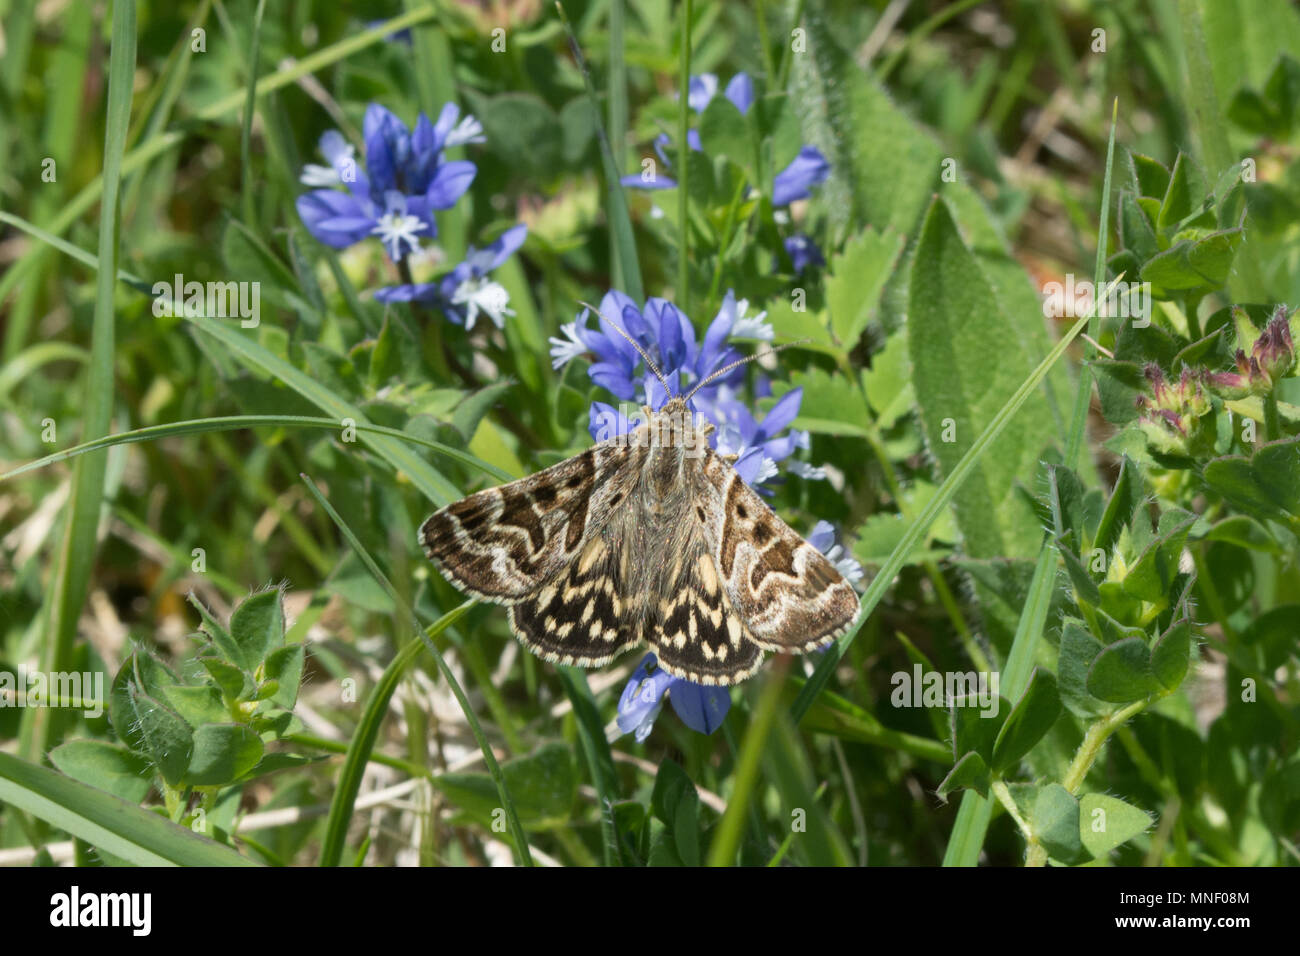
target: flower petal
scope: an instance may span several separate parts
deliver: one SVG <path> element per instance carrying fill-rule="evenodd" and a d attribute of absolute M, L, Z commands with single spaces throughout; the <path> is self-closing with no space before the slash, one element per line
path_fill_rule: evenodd
<path fill-rule="evenodd" d="M 825 181 L 830 171 L 830 164 L 816 147 L 805 144 L 793 161 L 774 178 L 772 201 L 774 207 L 785 206 L 796 200 L 807 198 L 812 187 Z"/>
<path fill-rule="evenodd" d="M 726 98 L 732 102 L 742 114 L 747 113 L 754 98 L 754 90 L 752 80 L 747 73 L 741 72 L 734 75 L 727 85 L 725 92 Z"/>
<path fill-rule="evenodd" d="M 730 692 L 724 687 L 698 685 L 685 680 L 675 680 L 669 690 L 669 699 L 675 712 L 686 725 L 699 733 L 712 734 L 720 727 L 731 705 Z"/>

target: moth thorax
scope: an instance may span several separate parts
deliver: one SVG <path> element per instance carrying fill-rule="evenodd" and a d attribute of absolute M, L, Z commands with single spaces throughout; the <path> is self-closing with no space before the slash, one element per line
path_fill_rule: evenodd
<path fill-rule="evenodd" d="M 707 431 L 682 400 L 673 400 L 650 418 L 648 439 L 649 449 L 646 465 L 652 490 L 661 497 L 667 497 L 683 488 L 683 471 L 687 460 L 701 457 L 707 445 Z"/>

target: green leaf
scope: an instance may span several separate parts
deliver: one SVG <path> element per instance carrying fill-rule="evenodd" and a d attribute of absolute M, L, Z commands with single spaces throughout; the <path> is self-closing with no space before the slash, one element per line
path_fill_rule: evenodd
<path fill-rule="evenodd" d="M 296 701 L 301 680 L 305 657 L 303 644 L 292 644 L 275 650 L 265 658 L 265 674 L 267 679 L 278 682 L 278 689 L 270 699 L 277 705 L 286 709 L 292 709 Z"/>
<path fill-rule="evenodd" d="M 860 68 L 837 42 L 836 31 L 819 5 L 810 5 L 803 15 L 808 35 L 809 56 L 794 56 L 791 96 L 801 107 L 805 141 L 817 146 L 830 161 L 831 175 L 818 194 L 837 226 L 856 221 L 911 234 L 938 179 L 943 152 L 939 144 L 920 131 L 906 114 L 892 103 L 887 93 Z"/>
<path fill-rule="evenodd" d="M 193 748 L 192 731 L 182 717 L 158 700 L 138 689 L 134 682 L 128 682 L 127 692 L 135 719 L 135 726 L 144 748 L 168 783 L 174 786 L 179 784 L 189 764 Z"/>
<path fill-rule="evenodd" d="M 163 688 L 163 696 L 167 702 L 186 722 L 190 727 L 195 729 L 204 724 L 230 720 L 230 714 L 223 705 L 220 692 L 217 688 L 208 685 L 188 686 L 173 685 Z"/>
<path fill-rule="evenodd" d="M 1097 793 L 1088 793 L 1079 798 L 1080 838 L 1083 846 L 1092 857 L 1102 859 L 1112 850 L 1148 829 L 1152 822 L 1151 817 L 1143 811 L 1117 798 Z"/>
<path fill-rule="evenodd" d="M 1206 464 L 1203 474 L 1206 483 L 1236 508 L 1260 520 L 1277 520 L 1300 529 L 1300 465 L 1300 438 L 1291 438 L 1266 444 L 1258 448 L 1251 457 L 1231 456 L 1215 459 Z"/>
<path fill-rule="evenodd" d="M 1093 546 L 1109 553 L 1123 530 L 1130 522 L 1143 500 L 1143 486 L 1138 465 L 1125 455 L 1121 460 L 1119 473 L 1093 538 Z"/>
<path fill-rule="evenodd" d="M 976 260 L 961 239 L 946 203 L 936 199 L 928 212 L 914 259 L 908 308 L 908 340 L 913 368 L 913 381 L 928 444 L 944 474 L 949 473 L 1017 387 L 1032 364 L 1015 327 L 1010 322 Z M 1040 451 L 1052 437 L 1052 420 L 1040 402 L 1032 404 L 1018 415 L 954 496 L 955 514 L 971 557 L 1033 557 L 1040 551 L 1041 530 L 1031 508 L 1014 491 L 1014 479 L 1033 481 Z"/>
<path fill-rule="evenodd" d="M 577 778 L 569 747 L 561 742 L 550 742 L 543 745 L 530 755 L 515 758 L 500 765 L 522 824 L 531 829 L 557 828 L 569 825 L 577 789 Z M 505 820 L 496 785 L 487 773 L 446 773 L 431 778 L 434 786 L 452 802 L 486 826 L 504 826 Z"/>
<path fill-rule="evenodd" d="M 152 765 L 148 759 L 121 746 L 99 740 L 75 739 L 55 748 L 49 753 L 50 760 L 59 771 L 76 780 L 136 804 L 144 800 L 151 788 Z"/>
<path fill-rule="evenodd" d="M 972 789 L 987 799 L 990 782 L 990 772 L 984 760 L 978 753 L 972 751 L 965 754 L 954 766 L 937 788 L 937 796 L 946 802 L 947 794 L 960 789 Z"/>
<path fill-rule="evenodd" d="M 239 668 L 218 658 L 209 656 L 199 656 L 199 660 L 225 696 L 233 700 L 239 699 L 244 695 L 246 686 L 251 689 L 251 683 Z"/>
<path fill-rule="evenodd" d="M 36 817 L 108 853 L 134 864 L 145 866 L 252 866 L 256 864 L 227 847 L 170 822 L 165 818 L 54 771 L 25 762 L 9 754 L 0 752 L 0 802 Z"/>
<path fill-rule="evenodd" d="M 255 593 L 243 601 L 232 611 L 230 627 L 232 637 L 239 650 L 240 658 L 234 662 L 251 671 L 258 666 L 270 651 L 283 645 L 285 625 L 282 602 L 282 591 L 278 588 Z"/>
<path fill-rule="evenodd" d="M 1108 713 L 1110 709 L 1090 693 L 1087 687 L 1088 672 L 1093 662 L 1105 647 L 1075 619 L 1067 619 L 1063 626 L 1058 655 L 1058 689 L 1063 705 L 1072 713 L 1086 720 Z"/>
<path fill-rule="evenodd" d="M 1030 677 L 1028 685 L 1003 725 L 994 744 L 992 767 L 993 772 L 1000 775 L 1016 764 L 1047 732 L 1060 714 L 1061 703 L 1055 679 L 1048 670 L 1036 667 Z"/>
<path fill-rule="evenodd" d="M 1155 677 L 1166 690 L 1174 690 L 1179 686 L 1188 671 L 1192 646 L 1192 623 L 1189 617 L 1183 616 L 1169 627 L 1153 645 L 1150 652 L 1151 670 Z"/>
<path fill-rule="evenodd" d="M 715 96 L 707 105 L 699 120 L 699 132 L 701 145 L 705 154 L 711 158 L 724 157 L 748 172 L 752 183 L 757 181 L 757 173 L 754 167 L 755 148 L 752 130 L 745 116 L 724 96 Z"/>
<path fill-rule="evenodd" d="M 866 423 L 871 419 L 861 392 L 846 377 L 812 366 L 804 371 L 795 371 L 790 374 L 791 386 L 803 388 L 803 394 L 795 427 L 825 434 L 862 437 L 867 434 Z"/>
<path fill-rule="evenodd" d="M 876 423 L 880 429 L 889 429 L 904 415 L 911 411 L 915 405 L 915 396 L 911 383 L 911 370 L 905 331 L 899 331 L 889 338 L 882 349 L 872 354 L 870 368 L 862 371 L 862 381 L 868 402 L 876 415 Z"/>
<path fill-rule="evenodd" d="M 832 329 L 839 343 L 849 350 L 856 344 L 879 306 L 881 294 L 887 281 L 893 273 L 906 239 L 903 233 L 891 231 L 880 233 L 868 226 L 847 242 L 842 251 L 831 258 L 830 273 L 826 279 L 826 298 Z"/>
<path fill-rule="evenodd" d="M 234 782 L 257 765 L 262 758 L 264 747 L 260 738 L 246 725 L 231 723 L 210 723 L 199 727 L 193 734 L 193 754 L 184 778 L 185 786 L 219 786 Z"/>
<path fill-rule="evenodd" d="M 1088 860 L 1088 853 L 1081 840 L 1079 803 L 1062 785 L 1053 783 L 1042 787 L 1037 793 L 1030 818 L 1030 826 L 1038 841 L 1053 858 L 1068 864 L 1076 864 Z"/>
<path fill-rule="evenodd" d="M 1170 180 L 1170 171 L 1159 161 L 1145 155 L 1126 151 L 1131 173 L 1138 190 L 1138 195 L 1148 197 L 1162 197 L 1167 193 Z"/>
<path fill-rule="evenodd" d="M 467 87 L 463 90 L 475 115 L 483 125 L 487 142 L 486 147 L 511 167 L 520 168 L 534 174 L 544 174 L 553 170 L 559 163 L 563 150 L 562 129 L 559 118 L 546 102 L 532 93 L 512 92 L 486 97 Z"/>
<path fill-rule="evenodd" d="M 1116 703 L 1127 703 L 1143 699 L 1160 690 L 1160 686 L 1151 669 L 1150 653 L 1144 640 L 1139 637 L 1129 637 L 1106 646 L 1096 658 L 1089 670 L 1086 682 L 1087 691 L 1100 700 Z"/>
<path fill-rule="evenodd" d="M 1160 521 L 1162 526 L 1158 534 L 1129 567 L 1122 581 L 1124 592 L 1154 603 L 1163 600 L 1170 592 L 1177 576 L 1184 543 L 1191 528 L 1197 522 L 1197 516 L 1176 508 L 1162 513 Z"/>
<path fill-rule="evenodd" d="M 953 759 L 959 763 L 961 757 L 969 753 L 978 753 L 986 765 L 992 763 L 995 743 L 1012 710 L 1008 701 L 999 695 L 996 699 L 996 711 L 988 713 L 974 700 L 959 706 L 956 700 L 950 701 L 949 710 L 950 737 L 952 742 Z"/>
<path fill-rule="evenodd" d="M 1176 158 L 1168 186 L 1163 198 L 1158 219 L 1156 223 L 1157 228 L 1163 231 L 1178 225 L 1181 221 L 1190 215 L 1193 209 L 1193 200 L 1188 174 L 1189 158 L 1180 152 Z"/>
<path fill-rule="evenodd" d="M 1243 238 L 1243 230 L 1239 227 L 1206 234 L 1194 239 L 1181 239 L 1168 249 L 1148 260 L 1141 268 L 1140 278 L 1153 284 L 1156 298 L 1168 298 L 1172 292 L 1185 294 L 1213 290 L 1222 287 L 1227 280 L 1235 253 Z"/>

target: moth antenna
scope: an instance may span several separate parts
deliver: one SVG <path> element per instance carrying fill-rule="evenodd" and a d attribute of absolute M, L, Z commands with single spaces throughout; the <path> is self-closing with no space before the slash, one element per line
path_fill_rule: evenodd
<path fill-rule="evenodd" d="M 785 349 L 807 343 L 811 340 L 806 337 L 801 339 L 775 346 L 734 361 L 710 374 L 693 388 L 684 398 L 687 402 L 701 389 L 716 379 L 727 374 L 736 368 L 742 366 L 765 356 L 777 353 Z"/>
<path fill-rule="evenodd" d="M 620 325 L 604 317 L 600 309 L 582 300 L 578 300 L 579 304 L 603 318 L 630 344 L 646 364 L 647 368 L 656 378 L 664 388 L 665 392 L 669 397 L 673 397 L 673 391 L 660 369 L 643 348 L 624 331 Z"/>

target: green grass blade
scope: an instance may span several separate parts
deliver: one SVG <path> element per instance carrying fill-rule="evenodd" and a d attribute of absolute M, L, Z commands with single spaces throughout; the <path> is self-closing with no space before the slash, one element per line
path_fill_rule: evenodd
<path fill-rule="evenodd" d="M 628 107 L 628 86 L 624 55 L 625 0 L 610 0 L 608 15 L 608 62 L 609 66 L 607 123 L 616 172 L 623 169 L 627 151 Z M 621 251 L 615 231 L 610 229 L 610 258 L 613 287 L 623 288 L 624 278 L 622 274 Z"/>
<path fill-rule="evenodd" d="M 97 450 L 123 444 L 159 440 L 164 438 L 259 427 L 295 427 L 337 430 L 341 427 L 337 420 L 307 416 L 245 415 L 190 420 L 146 427 L 103 437 L 35 460 L 0 475 L 1 481 Z M 381 435 L 429 448 L 444 456 L 479 469 L 501 481 L 509 481 L 516 477 L 468 452 L 384 426 L 358 423 L 355 427 L 358 433 Z"/>
<path fill-rule="evenodd" d="M 141 866 L 257 866 L 231 848 L 199 835 L 156 814 L 52 770 L 29 763 L 9 754 L 0 753 L 0 803 L 32 815 L 110 854 Z"/>
<path fill-rule="evenodd" d="M 760 695 L 741 745 L 735 768 L 733 791 L 709 847 L 706 865 L 712 867 L 724 867 L 734 865 L 741 838 L 746 822 L 746 815 L 758 778 L 764 745 L 775 719 L 789 663 L 768 668 Z"/>
<path fill-rule="evenodd" d="M 557 666 L 556 671 L 572 704 L 577 721 L 581 745 L 598 800 L 604 862 L 605 866 L 628 865 L 609 808 L 617 799 L 616 777 L 610 747 L 584 672 L 572 667 Z"/>
<path fill-rule="evenodd" d="M 601 151 L 608 192 L 607 216 L 622 282 L 622 290 L 636 302 L 644 301 L 644 289 L 626 194 L 620 182 L 620 168 L 602 120 L 599 101 L 585 60 L 575 34 L 562 5 L 557 1 L 556 7 L 565 29 L 572 54 L 583 76 Z"/>
<path fill-rule="evenodd" d="M 685 314 L 690 315 L 689 213 L 688 178 L 690 150 L 688 140 L 690 110 L 689 103 L 691 59 L 691 41 L 693 6 L 692 0 L 685 0 L 681 7 L 678 123 L 677 166 L 675 173 L 677 180 L 678 204 L 678 277 L 676 295 L 676 303 Z"/>
<path fill-rule="evenodd" d="M 103 167 L 104 189 L 98 240 L 98 260 L 110 266 L 99 273 L 92 324 L 91 354 L 84 397 L 83 435 L 92 440 L 108 433 L 114 402 L 115 321 L 114 302 L 120 218 L 119 190 L 126 136 L 129 125 L 136 60 L 136 0 L 118 0 L 114 3 L 108 87 Z M 53 588 L 47 601 L 48 627 L 42 665 L 47 672 L 69 670 L 77 632 L 77 622 L 86 597 L 96 553 L 96 541 L 107 463 L 106 455 L 93 455 L 79 461 L 74 471 L 66 523 Z M 58 723 L 57 712 L 40 707 L 25 712 L 21 753 L 30 756 L 50 749 Z"/>
<path fill-rule="evenodd" d="M 241 186 L 244 222 L 251 228 L 256 225 L 256 192 L 253 187 L 251 163 L 251 131 L 256 105 L 256 84 L 260 53 L 262 24 L 266 0 L 258 0 L 253 19 L 251 46 L 247 66 L 247 88 L 243 111 L 240 146 L 241 168 Z"/>
<path fill-rule="evenodd" d="M 499 764 L 463 689 L 432 639 L 454 622 L 478 602 L 472 599 L 445 614 L 427 628 L 421 628 L 415 615 L 352 531 L 307 476 L 303 475 L 303 479 L 309 491 L 345 537 L 359 559 L 393 601 L 399 615 L 427 648 L 453 693 L 481 750 L 505 812 L 520 862 L 528 866 L 534 865 L 525 834 Z M 360 781 L 360 774 L 371 750 L 386 706 L 376 705 L 374 727 L 364 728 L 369 737 L 369 744 L 359 743 L 355 760 L 350 746 L 348 763 L 355 764 L 356 786 Z M 337 804 L 339 817 L 349 817 L 356 792 L 354 787 L 345 807 L 340 803 L 331 805 L 331 822 L 335 817 Z M 330 864 L 322 850 L 322 865 L 337 865 L 337 854 Z M 335 825 L 345 829 L 348 822 L 344 819 Z M 341 853 L 342 839 L 341 833 L 336 843 Z M 355 739 L 361 739 L 363 728 L 359 728 Z M 413 641 L 412 646 L 421 646 Z"/>

